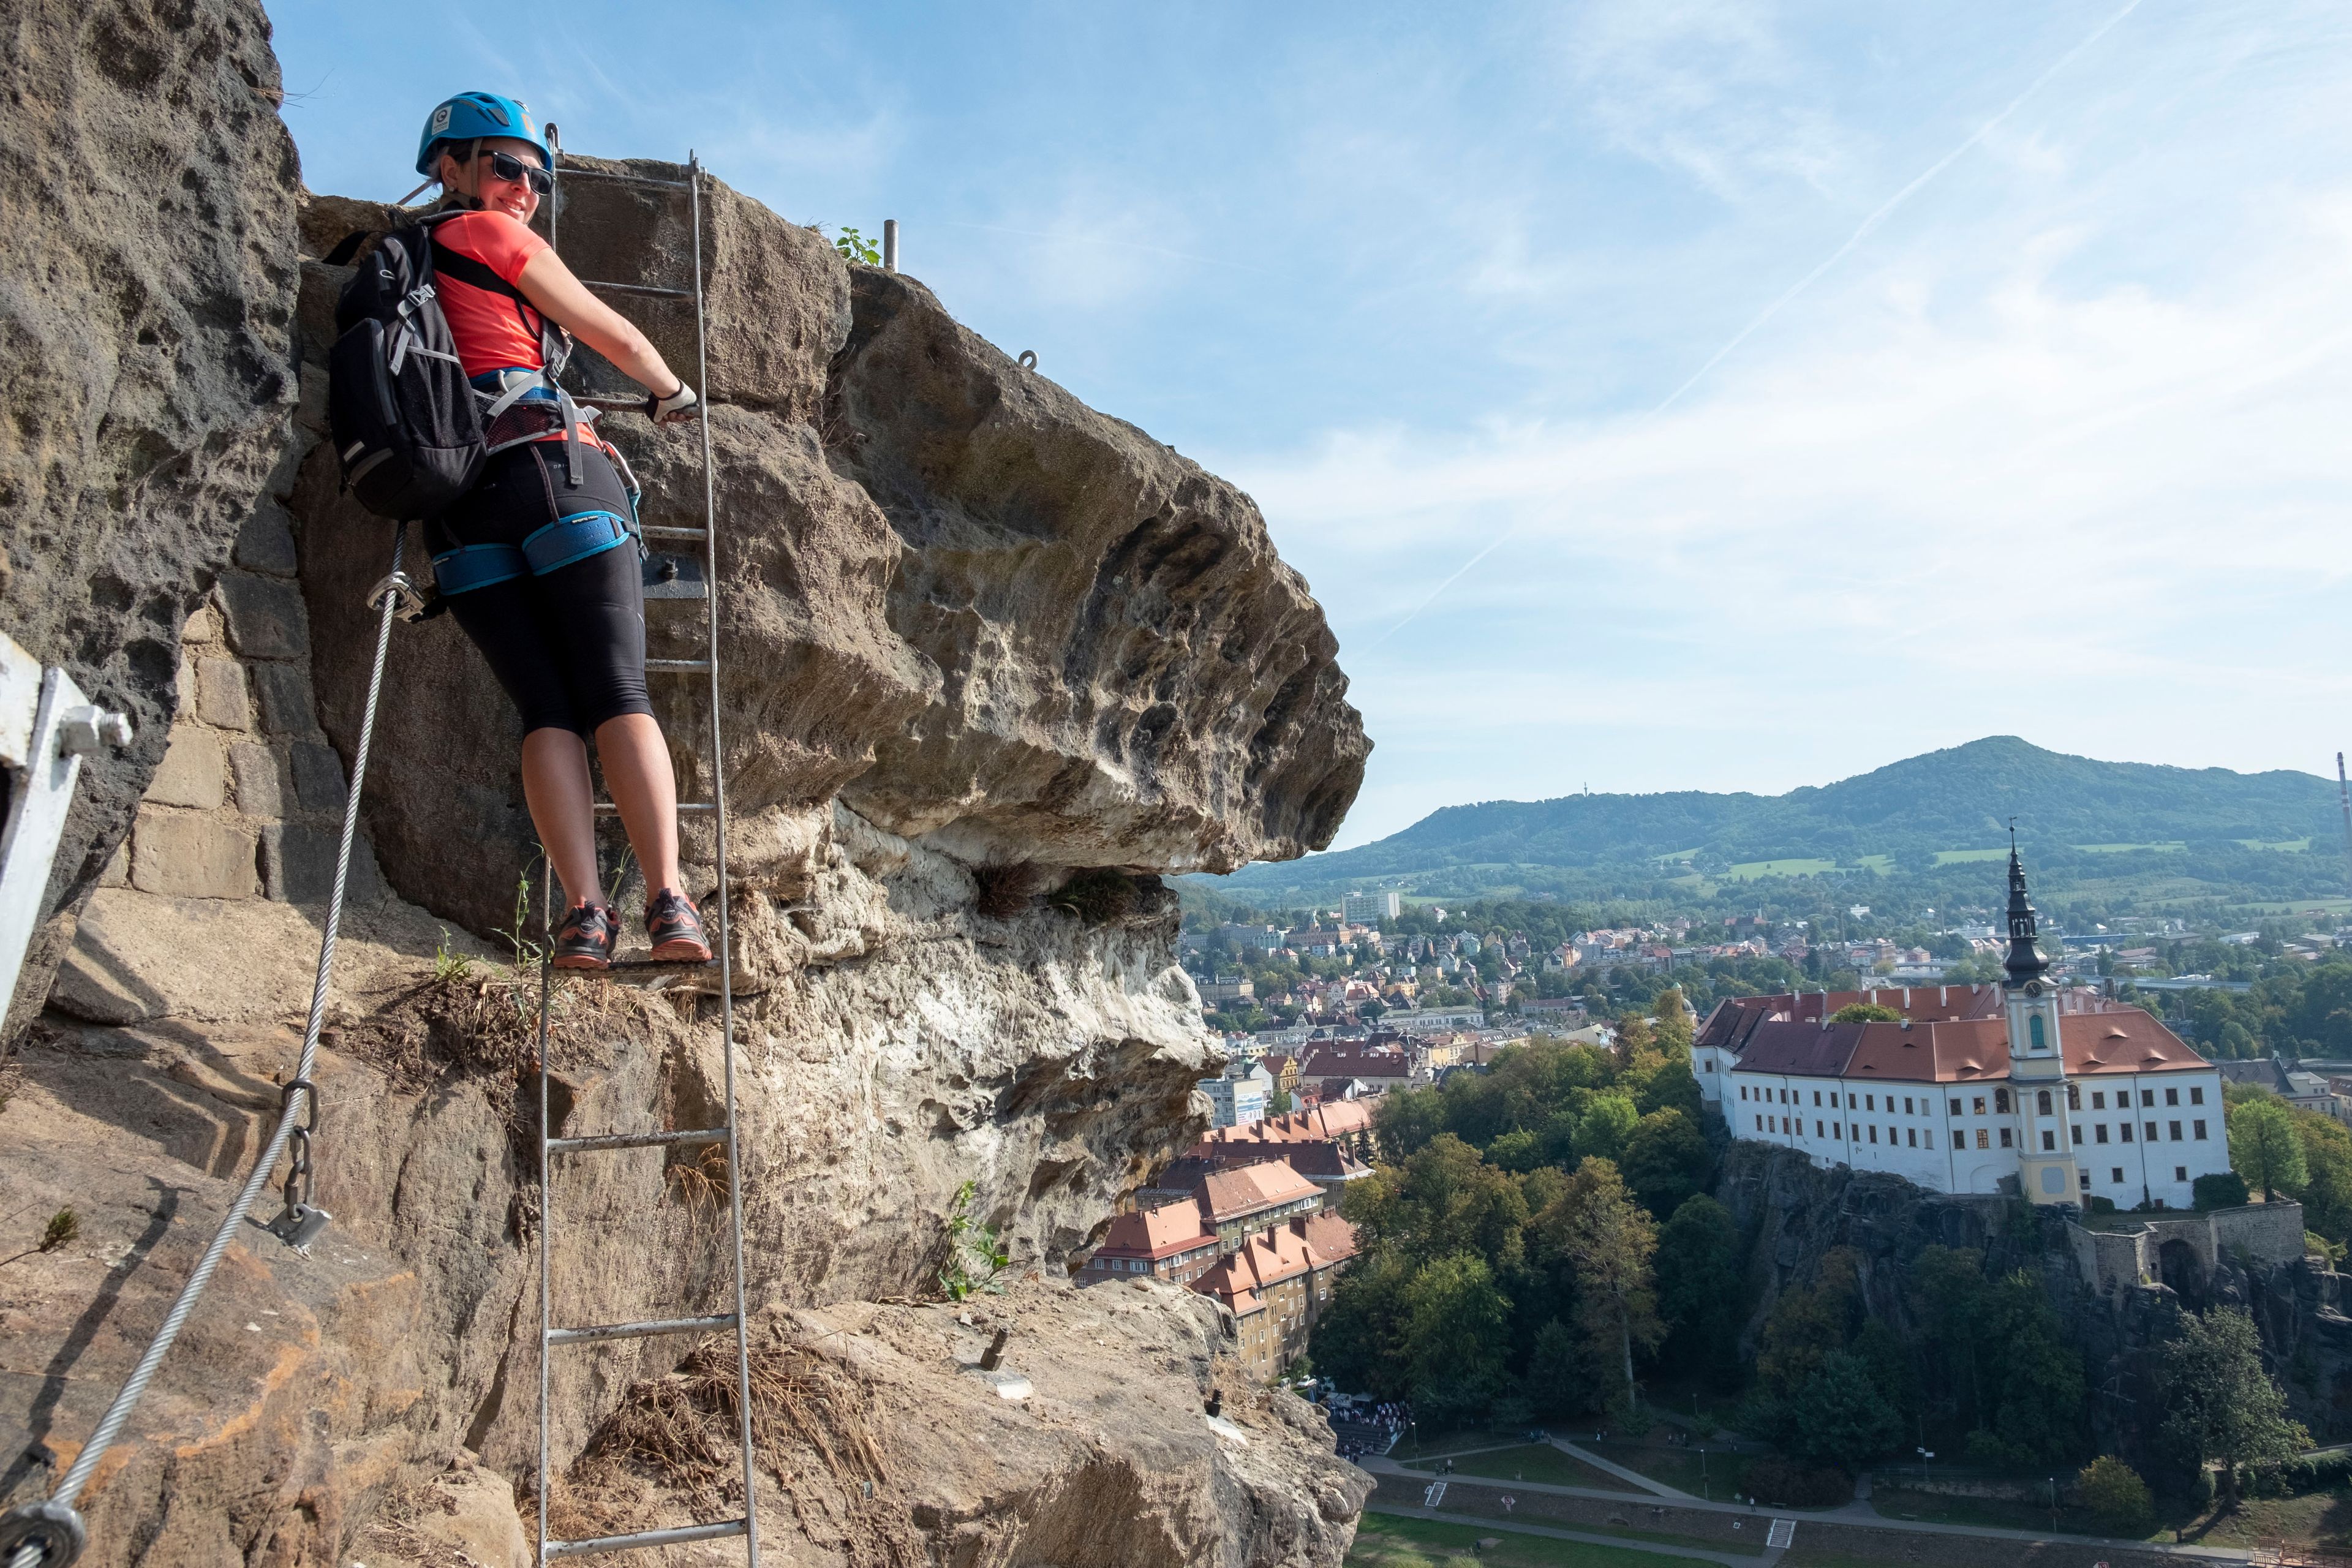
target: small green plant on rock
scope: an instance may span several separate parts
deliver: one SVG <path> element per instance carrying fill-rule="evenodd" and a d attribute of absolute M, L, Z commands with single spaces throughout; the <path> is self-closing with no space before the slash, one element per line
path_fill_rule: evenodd
<path fill-rule="evenodd" d="M 468 955 L 450 950 L 448 931 L 445 927 L 440 930 L 440 940 L 436 948 L 434 974 L 436 981 L 446 983 L 464 980 L 471 974 L 472 960 Z"/>
<path fill-rule="evenodd" d="M 879 247 L 865 237 L 857 227 L 844 226 L 837 232 L 834 240 L 835 248 L 848 261 L 877 266 L 883 258 Z"/>
<path fill-rule="evenodd" d="M 959 1187 L 946 1221 L 950 1258 L 937 1277 L 949 1300 L 960 1302 L 979 1292 L 1003 1293 L 999 1277 L 1009 1265 L 1009 1251 L 996 1226 L 979 1224 L 969 1212 L 976 1192 L 976 1182 L 967 1180 Z"/>

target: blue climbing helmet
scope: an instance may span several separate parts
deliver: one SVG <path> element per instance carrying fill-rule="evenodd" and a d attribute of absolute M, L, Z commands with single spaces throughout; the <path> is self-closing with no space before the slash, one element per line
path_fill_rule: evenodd
<path fill-rule="evenodd" d="M 433 176 L 438 143 L 446 142 L 471 142 L 479 138 L 517 138 L 538 147 L 545 163 L 551 168 L 553 160 L 542 130 L 520 101 L 488 92 L 476 91 L 458 94 L 440 103 L 428 117 L 420 142 L 415 168 L 419 175 Z"/>

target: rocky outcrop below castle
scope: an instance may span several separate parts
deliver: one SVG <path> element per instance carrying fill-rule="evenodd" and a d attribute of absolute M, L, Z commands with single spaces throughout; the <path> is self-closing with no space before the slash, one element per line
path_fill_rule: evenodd
<path fill-rule="evenodd" d="M 706 205 L 725 723 L 749 1293 L 762 1322 L 761 1519 L 789 1561 L 1333 1564 L 1345 1551 L 1366 1482 L 1336 1458 L 1316 1413 L 1238 1378 L 1213 1307 L 1160 1286 L 1073 1290 L 1066 1265 L 1139 1180 L 1197 1134 L 1216 1047 L 1173 952 L 1174 905 L 1159 875 L 1299 854 L 1329 841 L 1369 752 L 1321 613 L 1242 493 L 965 331 L 919 281 L 847 264 L 817 237 L 715 183 Z M 30 160 L 0 178 L 75 187 L 65 215 L 9 254 L 0 305 L 80 389 L 7 482 L 59 521 L 11 531 L 5 631 L 141 721 L 143 742 L 91 791 L 58 881 L 47 1009 L 18 1036 L 0 1093 L 1 1257 L 70 1206 L 77 1233 L 0 1274 L 0 1492 L 9 1503 L 47 1491 L 153 1331 L 261 1142 L 293 1064 L 358 726 L 373 623 L 359 597 L 387 567 L 393 531 L 344 501 L 320 435 L 337 238 L 384 224 L 383 208 L 299 192 L 260 11 L 232 0 L 175 9 L 34 7 L 5 44 Z M 726 1228 L 713 1149 L 601 1155 L 537 1189 L 529 973 L 515 965 L 540 878 L 514 771 L 517 727 L 478 657 L 446 617 L 394 630 L 320 1085 L 319 1197 L 335 1222 L 307 1258 L 260 1234 L 237 1246 L 87 1499 L 96 1563 L 196 1564 L 431 1562 L 457 1530 L 484 1563 L 519 1550 L 535 1510 L 537 1233 L 555 1227 L 557 1318 L 589 1322 L 722 1309 Z M 691 1342 L 634 1341 L 568 1352 L 551 1367 L 559 1528 L 624 1529 L 724 1511 L 733 1474 L 706 1452 L 713 1392 Z M 551 1057 L 558 1131 L 711 1125 L 722 1079 L 715 985 L 698 977 L 654 987 L 575 980 L 559 993 Z M 585 275 L 637 278 L 691 262 L 682 206 L 583 183 L 562 213 L 562 247 Z M 648 524 L 699 522 L 699 434 L 608 419 L 646 486 Z M 953 1219 L 995 1226 L 1010 1256 L 1005 1294 L 939 1303 Z M 688 799 L 710 784 L 697 738 L 707 682 L 659 695 Z M 656 657 L 701 653 L 699 603 L 649 607 Z M 1000 1327 L 1025 1396 L 971 1371 L 972 1341 Z M 690 315 L 656 302 L 643 321 L 674 363 L 692 363 Z M 715 890 L 708 826 L 686 846 L 695 892 Z"/>
<path fill-rule="evenodd" d="M 1908 1268 L 1929 1245 L 1979 1251 L 1988 1278 L 2023 1272 L 2039 1284 L 2084 1361 L 2093 1434 L 2103 1452 L 2116 1452 L 2152 1475 L 2165 1464 L 2153 1441 L 2164 1412 L 2155 1380 L 2158 1349 L 2175 1335 L 2180 1313 L 2225 1307 L 2249 1311 L 2261 1335 L 2266 1366 L 2286 1394 L 2290 1411 L 2321 1445 L 2352 1439 L 2352 1279 L 2304 1250 L 2300 1205 L 2285 1203 L 2219 1212 L 2100 1215 L 2090 1228 L 2011 1197 L 1942 1196 L 1885 1173 L 1822 1169 L 1797 1152 L 1738 1142 L 1728 1150 L 1716 1193 L 1751 1239 L 1748 1259 L 1754 1307 L 1743 1332 L 1743 1355 L 1752 1355 L 1780 1293 L 1816 1282 L 1832 1248 L 1848 1248 L 1864 1310 L 1910 1342 L 1926 1333 L 1906 1286 Z"/>

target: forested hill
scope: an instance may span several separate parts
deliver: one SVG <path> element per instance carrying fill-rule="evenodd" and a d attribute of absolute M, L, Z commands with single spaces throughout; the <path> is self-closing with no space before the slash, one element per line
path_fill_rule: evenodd
<path fill-rule="evenodd" d="M 2042 847 L 2285 847 L 2307 840 L 2324 853 L 2334 853 L 2342 831 L 2333 781 L 2288 770 L 2256 774 L 2099 761 L 2047 751 L 2014 737 L 1993 737 L 1905 760 L 1853 778 L 1776 796 L 1701 793 L 1574 795 L 1539 802 L 1490 802 L 1445 808 L 1379 842 L 1297 863 L 1254 867 L 1223 881 L 1237 895 L 1258 886 L 1329 885 L 1476 866 L 1593 869 L 1683 859 L 1702 871 L 1796 860 L 1920 870 L 2001 847 L 2012 814 L 2027 841 Z"/>

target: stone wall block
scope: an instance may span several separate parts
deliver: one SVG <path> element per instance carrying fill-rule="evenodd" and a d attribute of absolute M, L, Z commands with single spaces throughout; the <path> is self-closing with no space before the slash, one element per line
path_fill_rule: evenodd
<path fill-rule="evenodd" d="M 191 645 L 209 645 L 218 641 L 222 633 L 218 612 L 209 603 L 200 606 L 189 616 L 184 626 L 183 642 Z"/>
<path fill-rule="evenodd" d="M 339 827 L 294 824 L 271 824 L 262 828 L 260 836 L 262 870 L 267 898 L 296 904 L 324 903 L 331 892 L 341 837 Z M 346 904 L 361 907 L 380 901 L 384 895 L 384 885 L 368 844 L 362 838 L 355 841 L 346 892 Z"/>
<path fill-rule="evenodd" d="M 264 498 L 239 531 L 233 552 L 236 564 L 249 571 L 274 575 L 293 576 L 299 568 L 289 517 L 282 504 L 275 498 Z"/>
<path fill-rule="evenodd" d="M 211 810 L 224 805 L 226 797 L 226 760 L 219 739 L 207 731 L 193 726 L 179 726 L 173 730 L 164 758 L 158 769 L 145 798 L 157 804 Z"/>
<path fill-rule="evenodd" d="M 235 899 L 252 897 L 257 890 L 257 839 L 252 831 L 212 817 L 148 808 L 142 811 L 133 831 L 131 883 L 142 891 L 170 896 Z"/>
<path fill-rule="evenodd" d="M 198 714 L 207 723 L 228 730 L 246 731 L 252 727 L 251 702 L 243 667 L 233 659 L 207 658 L 197 661 Z"/>
<path fill-rule="evenodd" d="M 316 726 L 310 673 L 306 666 L 295 664 L 261 664 L 252 667 L 253 684 L 258 694 L 262 719 L 267 731 L 275 734 L 300 734 L 311 731 Z"/>
<path fill-rule="evenodd" d="M 298 742 L 291 750 L 296 797 L 304 810 L 340 814 L 345 805 L 345 779 L 341 759 L 331 748 L 314 742 Z"/>
<path fill-rule="evenodd" d="M 219 584 L 231 646 L 242 656 L 264 658 L 291 658 L 304 656 L 308 649 L 307 619 L 299 591 L 290 583 L 245 573 L 224 574 Z"/>
<path fill-rule="evenodd" d="M 247 816 L 274 818 L 285 816 L 289 795 L 285 779 L 286 768 L 278 754 L 267 745 L 243 741 L 230 745 L 229 753 L 237 808 Z"/>

